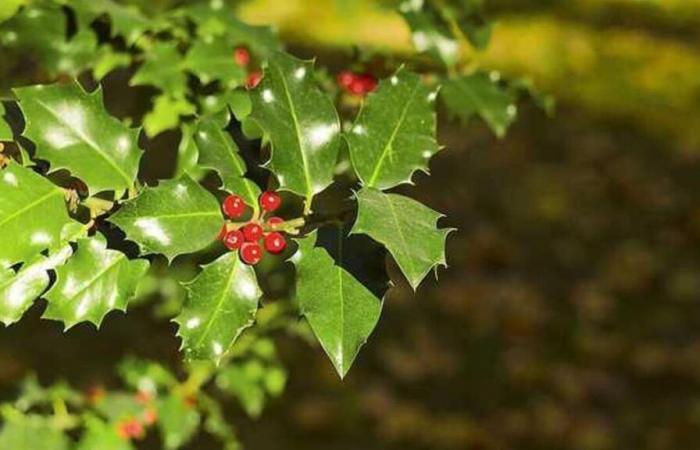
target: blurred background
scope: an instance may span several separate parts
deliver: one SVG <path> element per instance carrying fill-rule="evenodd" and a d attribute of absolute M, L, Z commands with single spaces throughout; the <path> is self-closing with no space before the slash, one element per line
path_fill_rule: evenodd
<path fill-rule="evenodd" d="M 500 71 L 507 76 L 530 76 L 539 90 L 554 96 L 558 104 L 552 118 L 530 101 L 519 105 L 519 117 L 505 138 L 498 140 L 481 121 L 463 126 L 442 115 L 439 140 L 448 148 L 431 161 L 432 177 L 420 176 L 407 192 L 448 216 L 443 224 L 460 228 L 448 238 L 448 267 L 414 293 L 402 281 L 388 294 L 382 320 L 345 381 L 340 382 L 324 355 L 301 340 L 279 338 L 277 344 L 290 377 L 286 394 L 272 402 L 259 420 L 251 420 L 240 411 L 232 411 L 239 437 L 248 449 L 354 450 L 359 449 L 700 449 L 700 157 L 700 0 L 487 0 L 485 9 L 495 23 L 490 48 L 471 55 L 475 64 Z M 84 324 L 64 335 L 57 323 L 39 321 L 40 308 L 33 308 L 23 322 L 0 331 L 0 396 L 6 400 L 16 395 L 17 380 L 32 370 L 45 380 L 66 379 L 80 388 L 113 377 L 113 368 L 125 354 L 166 361 L 176 368 L 180 360 L 173 324 L 155 320 L 148 305 L 110 316 L 99 333 Z M 401 18 L 372 1 L 256 0 L 243 3 L 241 17 L 254 23 L 274 23 L 293 54 L 314 56 L 340 71 L 354 44 L 402 55 L 412 52 L 409 31 Z M 202 439 L 187 447 L 193 449 L 219 448 Z"/>

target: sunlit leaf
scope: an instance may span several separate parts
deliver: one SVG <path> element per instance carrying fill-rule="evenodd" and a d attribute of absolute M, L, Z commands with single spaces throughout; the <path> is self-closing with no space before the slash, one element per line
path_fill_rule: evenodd
<path fill-rule="evenodd" d="M 340 142 L 340 128 L 339 119 L 334 106 L 326 94 L 321 91 L 315 82 L 312 64 L 283 53 L 276 53 L 269 61 L 261 83 L 252 95 L 253 110 L 250 117 L 264 130 L 272 145 L 272 155 L 268 166 L 277 176 L 281 189 L 289 190 L 305 197 L 308 203 L 313 196 L 326 188 L 332 181 L 334 168 L 337 161 Z"/>
<path fill-rule="evenodd" d="M 70 222 L 64 200 L 64 192 L 45 178 L 18 164 L 11 164 L 0 172 L 0 237 L 0 267 L 5 268 L 33 257 L 41 251 L 50 247 L 58 242 L 64 225 Z"/>
<path fill-rule="evenodd" d="M 184 70 L 183 57 L 179 52 L 175 43 L 155 42 L 152 47 L 145 52 L 146 58 L 145 62 L 140 66 L 130 81 L 130 86 L 148 85 L 153 86 L 170 96 L 184 98 L 187 88 L 187 76 Z"/>
<path fill-rule="evenodd" d="M 56 270 L 57 281 L 45 296 L 49 303 L 43 317 L 63 322 L 66 329 L 84 321 L 89 321 L 99 327 L 106 314 L 113 310 L 126 311 L 127 303 L 134 294 L 138 282 L 148 269 L 149 263 L 145 260 L 129 260 L 123 252 L 107 249 L 105 239 L 98 235 L 94 237 L 79 239 L 76 252 L 68 262 Z"/>
<path fill-rule="evenodd" d="M 137 197 L 129 201 L 108 220 L 125 231 L 128 239 L 137 243 L 144 253 L 162 253 L 171 261 L 177 255 L 194 252 L 202 249 L 213 242 L 220 231 L 223 221 L 218 202 L 214 196 L 187 175 L 180 179 L 163 181 L 156 188 L 147 188 Z"/>
<path fill-rule="evenodd" d="M 365 234 L 385 246 L 393 256 L 412 287 L 415 289 L 430 271 L 438 265 L 446 266 L 445 249 L 445 239 L 452 229 L 437 229 L 437 221 L 442 215 L 414 200 L 397 194 L 387 194 L 372 188 L 365 188 L 356 193 L 359 204 L 357 219 L 351 232 Z"/>
<path fill-rule="evenodd" d="M 146 114 L 143 120 L 143 129 L 150 138 L 166 130 L 176 128 L 180 122 L 180 117 L 183 116 L 193 115 L 196 111 L 196 107 L 183 98 L 175 98 L 166 94 L 156 97 L 154 101 L 154 106 L 152 110 Z"/>
<path fill-rule="evenodd" d="M 377 92 L 369 96 L 359 114 L 346 138 L 348 142 L 353 165 L 364 185 L 381 189 L 387 189 L 410 181 L 413 173 L 417 170 L 427 171 L 427 162 L 440 148 L 436 140 L 435 90 L 423 84 L 419 76 L 401 69 L 387 80 L 381 81 Z"/>
<path fill-rule="evenodd" d="M 186 358 L 196 360 L 208 359 L 218 363 L 225 353 L 229 350 L 243 330 L 252 325 L 262 293 L 258 286 L 254 270 L 240 261 L 238 254 L 234 252 L 228 252 L 209 265 L 204 266 L 199 276 L 189 284 L 185 285 L 188 292 L 187 299 L 179 316 L 173 320 L 179 325 L 178 335 L 182 338 L 182 345 Z"/>
<path fill-rule="evenodd" d="M 14 89 L 20 101 L 20 107 L 26 119 L 26 127 L 23 134 L 36 144 L 36 157 L 50 162 L 52 172 L 64 167 L 87 184 L 91 192 L 111 191 L 123 191 L 132 186 L 135 180 L 142 153 L 137 144 L 138 130 L 130 129 L 108 113 L 104 107 L 101 88 L 92 93 L 86 93 L 76 81 L 66 85 L 43 85 Z"/>
<path fill-rule="evenodd" d="M 208 42 L 200 40 L 196 42 L 189 51 L 184 62 L 184 67 L 196 75 L 203 84 L 207 84 L 215 80 L 219 80 L 226 89 L 232 89 L 243 84 L 246 78 L 247 73 L 246 69 L 240 66 L 234 61 L 233 52 L 234 48 L 221 40 L 215 40 Z"/>

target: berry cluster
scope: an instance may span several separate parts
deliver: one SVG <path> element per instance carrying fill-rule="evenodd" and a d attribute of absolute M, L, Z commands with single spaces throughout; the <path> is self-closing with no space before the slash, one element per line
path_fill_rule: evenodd
<path fill-rule="evenodd" d="M 278 217 L 271 217 L 265 221 L 255 217 L 250 221 L 244 224 L 224 224 L 219 237 L 228 249 L 234 251 L 240 250 L 241 261 L 249 265 L 255 265 L 262 259 L 263 249 L 260 244 L 261 240 L 268 253 L 279 254 L 286 248 L 286 240 L 283 234 L 275 229 L 285 221 Z M 224 214 L 231 219 L 237 219 L 245 214 L 247 207 L 246 202 L 238 195 L 229 195 L 223 202 L 222 207 Z M 263 214 L 270 213 L 278 209 L 281 204 L 281 198 L 277 193 L 268 191 L 261 194 L 259 201 Z"/>
<path fill-rule="evenodd" d="M 367 94 L 376 89 L 378 83 L 376 78 L 374 76 L 365 73 L 361 74 L 355 73 L 351 71 L 343 71 L 337 75 L 336 82 L 342 89 L 350 94 L 357 96 L 362 96 Z"/>

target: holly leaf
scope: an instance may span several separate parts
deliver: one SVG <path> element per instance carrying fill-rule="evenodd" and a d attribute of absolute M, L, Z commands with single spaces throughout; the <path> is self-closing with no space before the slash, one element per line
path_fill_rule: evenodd
<path fill-rule="evenodd" d="M 255 55 L 266 57 L 281 48 L 280 42 L 271 27 L 246 24 L 238 19 L 234 8 L 225 6 L 223 2 L 205 0 L 207 1 L 191 2 L 183 9 L 186 13 L 197 25 L 197 34 L 204 40 L 221 40 L 233 46 L 245 46 L 251 49 Z"/>
<path fill-rule="evenodd" d="M 194 127 L 190 124 L 184 124 L 180 127 L 181 135 L 181 139 L 178 146 L 177 159 L 174 177 L 178 178 L 194 170 L 197 165 L 198 156 L 198 149 L 194 139 Z"/>
<path fill-rule="evenodd" d="M 56 270 L 57 281 L 45 296 L 48 302 L 43 318 L 64 322 L 66 330 L 83 321 L 90 321 L 99 328 L 103 319 L 110 311 L 117 310 L 125 312 L 128 301 L 133 297 L 139 280 L 143 277 L 149 266 L 147 260 L 129 260 L 122 252 L 106 249 L 106 240 L 99 235 L 95 237 L 78 239 L 76 252 L 68 262 Z"/>
<path fill-rule="evenodd" d="M 202 249 L 213 242 L 221 228 L 223 221 L 218 202 L 215 197 L 187 175 L 179 179 L 163 181 L 156 188 L 147 188 L 137 197 L 125 203 L 123 207 L 108 220 L 124 230 L 128 239 L 136 242 L 144 253 L 162 253 L 170 260 L 181 254 L 192 253 Z"/>
<path fill-rule="evenodd" d="M 382 308 L 382 301 L 376 297 L 363 285 L 342 267 L 342 249 L 339 253 L 341 260 L 336 263 L 323 248 L 315 247 L 316 233 L 306 238 L 298 241 L 299 248 L 291 260 L 295 263 L 297 272 L 295 299 L 321 345 L 333 364 L 340 377 L 344 378 L 362 346 L 377 324 Z"/>
<path fill-rule="evenodd" d="M 253 108 L 250 116 L 265 132 L 271 141 L 272 155 L 268 165 L 277 176 L 281 189 L 291 191 L 305 197 L 309 206 L 313 196 L 326 188 L 332 181 L 334 168 L 337 161 L 340 143 L 340 125 L 338 115 L 330 99 L 318 88 L 313 75 L 313 64 L 295 58 L 283 53 L 276 53 L 269 59 L 262 83 L 251 95 Z"/>
<path fill-rule="evenodd" d="M 4 416 L 2 422 L 3 426 L 0 432 L 0 448 L 4 449 L 23 450 L 68 450 L 70 442 L 60 429 L 55 426 L 51 418 L 47 418 L 39 415 L 33 414 L 25 415 L 11 407 L 5 406 L 2 412 Z"/>
<path fill-rule="evenodd" d="M 91 65 L 92 66 L 93 75 L 96 80 L 101 80 L 109 73 L 113 70 L 120 67 L 127 67 L 130 65 L 132 60 L 131 55 L 114 50 L 110 45 L 103 45 L 98 50 Z"/>
<path fill-rule="evenodd" d="M 157 407 L 158 413 L 158 423 L 163 440 L 165 449 L 176 449 L 186 444 L 194 435 L 199 425 L 200 420 L 200 416 L 196 409 L 186 404 L 181 397 L 175 394 L 171 394 L 166 397 L 159 400 Z"/>
<path fill-rule="evenodd" d="M 459 60 L 459 46 L 453 35 L 450 26 L 442 15 L 440 9 L 431 2 L 427 2 L 411 0 L 404 0 L 399 7 L 399 11 L 410 28 L 412 40 L 417 51 L 427 53 L 442 61 L 448 66 L 453 66 Z"/>
<path fill-rule="evenodd" d="M 199 122 L 197 131 L 194 138 L 199 151 L 199 164 L 203 167 L 215 170 L 220 176 L 225 190 L 231 193 L 235 193 L 243 198 L 249 206 L 256 210 L 258 209 L 258 198 L 261 192 L 257 184 L 245 177 L 247 169 L 238 147 L 228 132 L 222 127 L 221 123 L 228 123 L 229 119 L 228 111 L 213 117 L 204 118 Z"/>
<path fill-rule="evenodd" d="M 20 320 L 22 316 L 33 303 L 36 298 L 48 287 L 50 279 L 48 273 L 44 270 L 34 270 L 30 267 L 40 265 L 46 257 L 38 256 L 39 261 L 32 264 L 26 269 L 20 270 L 17 274 L 11 269 L 0 269 L 0 322 L 7 326 Z"/>
<path fill-rule="evenodd" d="M 357 218 L 351 233 L 365 234 L 385 246 L 392 255 L 414 290 L 431 270 L 438 265 L 446 266 L 445 249 L 446 236 L 453 230 L 449 229 L 437 229 L 437 221 L 442 215 L 414 200 L 397 194 L 387 194 L 373 188 L 364 188 L 356 194 L 359 204 Z"/>
<path fill-rule="evenodd" d="M 436 140 L 436 117 L 434 103 L 436 93 L 422 83 L 419 76 L 404 70 L 400 70 L 389 79 L 381 81 L 377 91 L 369 96 L 355 121 L 351 130 L 346 136 L 353 164 L 363 184 L 367 186 L 383 190 L 411 181 L 412 174 L 417 170 L 427 171 L 427 162 L 440 148 Z"/>
<path fill-rule="evenodd" d="M 22 316 L 39 296 L 49 286 L 50 280 L 48 272 L 65 263 L 73 254 L 73 250 L 69 243 L 86 234 L 87 229 L 83 225 L 76 222 L 70 222 L 62 230 L 60 243 L 50 250 L 48 258 L 42 255 L 36 255 L 33 260 L 22 265 L 17 273 L 10 269 L 0 268 L 0 322 L 7 326 L 20 320 Z"/>
<path fill-rule="evenodd" d="M 498 78 L 494 79 L 486 73 L 478 72 L 473 74 L 449 80 L 445 83 L 441 92 L 441 98 L 451 113 L 465 121 L 469 120 L 476 115 L 482 118 L 499 138 L 504 136 L 508 128 L 515 120 L 517 113 L 517 109 L 514 103 L 515 99 L 511 93 L 499 85 Z"/>
<path fill-rule="evenodd" d="M 11 128 L 9 124 L 5 118 L 6 113 L 4 105 L 0 101 L 0 141 L 13 141 L 13 133 Z"/>
<path fill-rule="evenodd" d="M 132 186 L 136 177 L 142 153 L 138 147 L 138 130 L 130 129 L 107 112 L 103 104 L 101 88 L 91 93 L 87 93 L 74 81 L 67 85 L 31 86 L 14 90 L 20 101 L 20 107 L 26 119 L 26 126 L 23 134 L 36 144 L 36 157 L 50 161 L 52 171 L 64 168 L 85 182 L 92 192 L 113 191 L 121 192 Z"/>
<path fill-rule="evenodd" d="M 71 221 L 66 210 L 63 191 L 45 178 L 18 164 L 11 164 L 0 172 L 0 236 L 4 236 L 0 241 L 0 268 L 5 268 L 32 257 L 53 245 L 59 241 L 63 227 Z"/>
<path fill-rule="evenodd" d="M 133 6 L 122 5 L 111 0 L 61 0 L 61 3 L 72 8 L 76 15 L 79 25 L 84 28 L 88 28 L 91 23 L 102 16 L 109 17 L 111 24 L 111 37 L 118 35 L 123 36 L 129 45 L 133 44 L 136 40 L 152 27 L 152 22 L 135 7 Z"/>
<path fill-rule="evenodd" d="M 210 359 L 218 364 L 223 356 L 232 346 L 243 331 L 253 324 L 262 292 L 258 286 L 254 270 L 240 261 L 237 252 L 228 252 L 209 265 L 203 266 L 203 270 L 195 280 L 185 286 L 188 292 L 187 299 L 179 316 L 173 320 L 179 325 L 178 336 L 182 337 L 182 345 L 187 359 L 194 360 Z"/>
<path fill-rule="evenodd" d="M 208 84 L 218 79 L 226 89 L 232 89 L 243 84 L 247 76 L 247 72 L 245 68 L 236 64 L 233 57 L 234 47 L 219 39 L 208 42 L 203 40 L 196 41 L 186 56 L 184 63 L 184 67 L 198 77 L 203 84 Z"/>
<path fill-rule="evenodd" d="M 143 120 L 143 126 L 147 136 L 152 137 L 166 130 L 176 128 L 180 121 L 181 116 L 195 115 L 196 107 L 183 98 L 177 98 L 164 94 L 155 98 L 153 110 L 146 114 Z"/>
<path fill-rule="evenodd" d="M 175 97 L 184 98 L 187 90 L 187 76 L 184 70 L 183 57 L 179 52 L 175 43 L 155 42 L 151 48 L 145 51 L 146 60 L 139 68 L 130 81 L 130 86 L 148 85 L 156 87 L 163 92 Z"/>

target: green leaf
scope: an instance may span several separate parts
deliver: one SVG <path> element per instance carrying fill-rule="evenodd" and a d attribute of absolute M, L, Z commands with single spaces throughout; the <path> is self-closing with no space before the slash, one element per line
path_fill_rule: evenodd
<path fill-rule="evenodd" d="M 436 140 L 436 117 L 434 103 L 436 93 L 423 84 L 419 76 L 404 70 L 400 70 L 389 79 L 381 81 L 377 92 L 369 96 L 355 121 L 351 130 L 346 136 L 353 164 L 364 185 L 381 189 L 387 189 L 403 183 L 410 182 L 412 174 L 417 170 L 427 171 L 427 162 L 440 148 Z"/>
<path fill-rule="evenodd" d="M 0 141 L 13 141 L 13 135 L 12 130 L 5 118 L 6 113 L 4 105 L 0 102 Z"/>
<path fill-rule="evenodd" d="M 153 110 L 146 114 L 143 120 L 143 126 L 147 136 L 152 137 L 166 130 L 176 128 L 180 121 L 181 116 L 193 115 L 196 111 L 196 107 L 183 98 L 175 98 L 165 94 L 157 97 L 154 102 Z"/>
<path fill-rule="evenodd" d="M 77 447 L 77 450 L 133 450 L 134 448 L 130 441 L 124 439 L 117 433 L 117 427 L 113 424 L 106 422 L 91 414 L 85 415 L 85 426 L 86 430 L 83 435 Z"/>
<path fill-rule="evenodd" d="M 131 56 L 127 53 L 123 53 L 116 51 L 109 45 L 104 45 L 99 48 L 92 64 L 93 75 L 96 80 L 101 80 L 109 73 L 113 70 L 120 67 L 128 67 L 132 61 Z"/>
<path fill-rule="evenodd" d="M 266 369 L 257 361 L 253 360 L 248 362 L 244 365 L 231 365 L 224 368 L 218 375 L 216 379 L 217 387 L 223 391 L 235 397 L 239 402 L 249 417 L 256 418 L 260 417 L 265 404 L 266 396 L 264 385 L 264 376 Z"/>
<path fill-rule="evenodd" d="M 232 346 L 243 331 L 253 324 L 262 292 L 258 286 L 254 270 L 241 262 L 236 252 L 228 252 L 209 265 L 204 266 L 202 271 L 193 282 L 185 285 L 188 292 L 187 299 L 179 316 L 173 320 L 179 325 L 178 336 L 182 337 L 182 345 L 187 359 L 194 360 L 210 359 L 218 364 L 223 356 Z"/>
<path fill-rule="evenodd" d="M 235 63 L 233 56 L 234 47 L 219 39 L 209 42 L 202 40 L 196 41 L 188 53 L 184 62 L 184 67 L 196 75 L 204 85 L 216 80 L 220 80 L 225 89 L 232 89 L 243 84 L 247 75 L 247 70 Z"/>
<path fill-rule="evenodd" d="M 340 144 L 340 125 L 338 115 L 331 101 L 318 87 L 314 79 L 312 63 L 302 61 L 283 53 L 276 53 L 269 61 L 261 85 L 251 94 L 253 109 L 250 117 L 266 132 L 272 144 L 272 155 L 268 166 L 277 176 L 281 189 L 294 192 L 305 197 L 309 206 L 311 198 L 331 184 Z"/>
<path fill-rule="evenodd" d="M 50 279 L 47 271 L 52 270 L 66 262 L 73 254 L 73 250 L 69 243 L 86 234 L 87 230 L 83 225 L 73 221 L 65 226 L 61 234 L 60 243 L 52 248 L 47 258 L 39 254 L 31 261 L 22 265 L 21 269 L 16 274 L 13 270 L 0 268 L 0 321 L 6 326 L 18 321 L 38 297 L 48 287 Z"/>
<path fill-rule="evenodd" d="M 114 310 L 125 311 L 129 299 L 133 297 L 138 282 L 148 269 L 149 263 L 144 260 L 130 260 L 121 252 L 107 249 L 105 240 L 99 235 L 95 237 L 79 239 L 76 253 L 67 263 L 56 270 L 57 281 L 45 296 L 49 303 L 43 317 L 63 322 L 66 330 L 83 321 L 89 321 L 99 327 L 106 314 Z"/>
<path fill-rule="evenodd" d="M 27 4 L 28 0 L 4 0 L 0 5 L 0 23 L 8 19 L 14 15 L 19 9 L 23 5 Z"/>
<path fill-rule="evenodd" d="M 197 147 L 194 138 L 194 127 L 190 124 L 182 124 L 180 128 L 182 137 L 178 146 L 178 150 L 176 166 L 174 174 L 174 178 L 178 178 L 196 169 L 197 161 L 199 156 Z"/>
<path fill-rule="evenodd" d="M 366 234 L 387 248 L 396 261 L 412 287 L 416 288 L 434 266 L 441 265 L 446 266 L 445 249 L 445 239 L 452 229 L 437 229 L 437 221 L 442 215 L 414 200 L 397 194 L 386 194 L 371 188 L 364 188 L 357 193 L 359 205 L 357 218 L 351 233 Z"/>
<path fill-rule="evenodd" d="M 227 112 L 214 117 L 205 118 L 200 121 L 195 136 L 195 141 L 199 150 L 199 164 L 203 167 L 215 170 L 221 177 L 224 189 L 231 193 L 235 193 L 243 198 L 249 206 L 256 210 L 258 209 L 258 198 L 261 192 L 256 183 L 244 177 L 247 170 L 244 160 L 239 153 L 238 147 L 228 132 L 221 126 L 221 122 L 228 123 L 229 116 Z"/>
<path fill-rule="evenodd" d="M 18 411 L 10 407 L 4 407 L 2 413 L 4 417 L 2 429 L 0 432 L 0 448 L 11 450 L 68 450 L 69 446 L 69 439 L 65 436 L 61 430 L 55 427 L 51 419 L 34 414 L 24 415 Z"/>
<path fill-rule="evenodd" d="M 44 256 L 39 256 L 38 261 L 21 270 L 17 274 L 11 269 L 0 269 L 0 322 L 7 326 L 18 321 L 39 295 L 48 287 L 50 279 L 46 270 L 36 269 L 32 267 L 39 267 L 45 260 Z"/>
<path fill-rule="evenodd" d="M 183 9 L 186 13 L 197 25 L 197 34 L 204 40 L 221 40 L 233 46 L 245 46 L 251 49 L 256 56 L 266 57 L 280 49 L 281 45 L 276 35 L 270 27 L 264 26 L 250 25 L 240 21 L 236 16 L 235 8 L 225 6 L 223 2 L 205 0 L 197 2 L 192 1 Z"/>
<path fill-rule="evenodd" d="M 295 299 L 321 345 L 329 357 L 340 377 L 345 377 L 360 349 L 377 324 L 382 308 L 382 302 L 342 267 L 342 250 L 339 252 L 341 260 L 336 263 L 323 248 L 315 247 L 316 234 L 298 241 L 299 248 L 291 260 L 295 263 L 297 272 Z"/>
<path fill-rule="evenodd" d="M 411 0 L 404 0 L 398 8 L 411 30 L 411 35 L 414 46 L 420 52 L 425 52 L 442 61 L 448 66 L 453 66 L 459 59 L 459 44 L 455 39 L 449 25 L 441 14 L 441 10 L 431 2 Z"/>
<path fill-rule="evenodd" d="M 154 86 L 163 92 L 175 97 L 184 98 L 187 91 L 187 76 L 184 70 L 183 58 L 179 52 L 175 43 L 155 42 L 151 48 L 145 51 L 146 58 L 145 62 L 141 65 L 130 81 L 130 86 L 149 85 Z"/>
<path fill-rule="evenodd" d="M 0 236 L 5 236 L 0 241 L 0 267 L 5 268 L 33 257 L 40 252 L 59 242 L 62 228 L 71 221 L 66 210 L 63 191 L 45 178 L 18 164 L 11 164 L 0 172 Z"/>
<path fill-rule="evenodd" d="M 33 86 L 14 90 L 20 100 L 20 107 L 27 121 L 24 135 L 36 144 L 36 157 L 50 161 L 52 172 L 64 167 L 87 184 L 91 192 L 114 191 L 121 192 L 132 186 L 136 177 L 142 153 L 137 144 L 138 130 L 130 129 L 115 118 L 109 115 L 103 104 L 101 88 L 92 93 L 86 93 L 76 81 L 66 85 Z"/>
<path fill-rule="evenodd" d="M 499 85 L 497 77 L 492 77 L 484 73 L 480 72 L 449 80 L 444 85 L 441 93 L 441 97 L 450 112 L 466 122 L 476 114 L 484 120 L 498 137 L 503 137 L 509 127 L 515 119 L 517 114 L 517 109 L 514 103 L 513 95 Z"/>
<path fill-rule="evenodd" d="M 109 17 L 111 24 L 111 36 L 119 35 L 124 37 L 128 45 L 133 44 L 136 40 L 152 27 L 153 23 L 135 7 L 122 5 L 112 0 L 60 0 L 59 3 L 63 3 L 73 9 L 78 20 L 79 25 L 84 28 L 88 28 L 91 23 L 101 16 L 106 15 Z"/>
<path fill-rule="evenodd" d="M 200 415 L 194 408 L 188 405 L 178 396 L 173 393 L 168 396 L 159 400 L 157 409 L 159 418 L 158 422 L 165 448 L 168 449 L 176 449 L 186 444 L 194 435 L 198 428 L 200 420 Z"/>
<path fill-rule="evenodd" d="M 214 196 L 187 175 L 180 179 L 163 181 L 156 188 L 147 188 L 137 197 L 129 201 L 108 220 L 125 231 L 128 239 L 137 243 L 144 253 L 162 253 L 171 261 L 176 255 L 197 252 L 213 242 L 220 231 L 223 221 L 218 202 Z"/>

